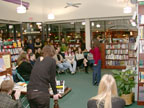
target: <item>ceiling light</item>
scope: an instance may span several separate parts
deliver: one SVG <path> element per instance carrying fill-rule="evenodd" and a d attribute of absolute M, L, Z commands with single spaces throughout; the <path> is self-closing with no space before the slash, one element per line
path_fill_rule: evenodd
<path fill-rule="evenodd" d="M 94 22 L 93 23 L 92 21 L 91 26 L 94 26 Z"/>
<path fill-rule="evenodd" d="M 48 19 L 53 20 L 51 19 L 55 19 L 55 15 L 53 13 L 49 13 L 48 15 Z"/>
<path fill-rule="evenodd" d="M 99 28 L 100 28 L 100 24 L 97 24 L 96 27 Z"/>
<path fill-rule="evenodd" d="M 126 8 L 125 6 L 123 12 L 126 13 L 131 13 L 132 12 L 132 8 L 130 6 L 126 6 Z"/>
<path fill-rule="evenodd" d="M 49 26 L 48 31 L 51 31 L 51 28 Z"/>
<path fill-rule="evenodd" d="M 36 25 L 41 25 L 42 23 L 41 22 L 37 22 Z"/>
<path fill-rule="evenodd" d="M 85 25 L 87 23 L 83 22 L 82 21 L 82 25 Z"/>
<path fill-rule="evenodd" d="M 26 9 L 22 4 L 18 7 L 17 8 L 17 13 L 21 14 L 26 13 Z"/>

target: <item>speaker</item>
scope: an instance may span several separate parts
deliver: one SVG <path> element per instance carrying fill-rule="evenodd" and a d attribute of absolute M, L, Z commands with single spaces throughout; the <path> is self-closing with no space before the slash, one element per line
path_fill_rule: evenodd
<path fill-rule="evenodd" d="M 136 4 L 137 2 L 137 0 L 130 0 L 132 4 Z"/>

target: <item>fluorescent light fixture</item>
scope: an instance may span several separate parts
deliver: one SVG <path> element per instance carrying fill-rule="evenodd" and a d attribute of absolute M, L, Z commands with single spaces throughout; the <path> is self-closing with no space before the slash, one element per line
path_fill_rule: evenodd
<path fill-rule="evenodd" d="M 55 15 L 53 13 L 49 13 L 48 15 L 48 19 L 53 20 L 51 19 L 55 19 Z"/>
<path fill-rule="evenodd" d="M 99 28 L 100 28 L 100 24 L 97 24 L 96 27 Z"/>
<path fill-rule="evenodd" d="M 12 29 L 13 27 L 13 25 L 9 25 L 9 29 Z"/>
<path fill-rule="evenodd" d="M 17 7 L 17 13 L 21 14 L 26 13 L 26 9 L 23 5 L 19 5 L 21 6 Z"/>
<path fill-rule="evenodd" d="M 133 20 L 131 23 L 132 26 L 136 26 L 136 24 Z"/>
<path fill-rule="evenodd" d="M 93 23 L 92 21 L 91 26 L 94 26 L 94 22 Z"/>
<path fill-rule="evenodd" d="M 51 28 L 49 26 L 48 31 L 51 31 Z"/>
<path fill-rule="evenodd" d="M 83 22 L 82 21 L 82 25 L 85 25 L 87 23 Z"/>
<path fill-rule="evenodd" d="M 125 6 L 123 12 L 126 13 L 131 13 L 132 12 L 132 8 L 130 6 L 126 6 L 126 8 Z"/>
<path fill-rule="evenodd" d="M 41 25 L 42 23 L 41 22 L 37 22 L 36 25 Z"/>

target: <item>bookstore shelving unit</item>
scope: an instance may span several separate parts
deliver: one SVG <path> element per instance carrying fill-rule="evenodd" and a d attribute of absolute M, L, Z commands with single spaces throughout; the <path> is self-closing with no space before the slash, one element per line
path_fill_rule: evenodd
<path fill-rule="evenodd" d="M 139 43 L 138 50 L 139 48 L 138 53 L 138 70 L 137 68 L 138 72 L 138 84 L 137 99 L 137 104 L 140 105 L 144 105 L 144 21 L 143 23 L 144 19 L 144 1 L 139 1 L 137 7 L 138 5 L 138 11 L 137 16 L 138 20 L 137 18 L 138 26 L 139 35 L 138 33 L 139 37 L 139 41 L 138 45 Z"/>
<path fill-rule="evenodd" d="M 111 68 L 114 69 L 122 69 L 126 68 L 127 62 L 128 64 L 129 56 L 129 44 L 127 43 L 108 43 L 110 44 L 106 44 L 105 57 L 105 67 L 111 69 Z"/>
<path fill-rule="evenodd" d="M 1 48 L 0 52 L 4 52 L 2 53 L 7 52 L 9 52 L 11 54 L 11 58 L 12 66 L 16 66 L 16 63 L 19 55 L 22 50 L 21 43 L 22 42 L 17 41 L 19 42 L 11 41 L 5 41 L 2 47 Z"/>

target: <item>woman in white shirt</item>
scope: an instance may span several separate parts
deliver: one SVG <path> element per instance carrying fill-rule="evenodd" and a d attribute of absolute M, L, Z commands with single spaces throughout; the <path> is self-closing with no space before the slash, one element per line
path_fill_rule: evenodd
<path fill-rule="evenodd" d="M 67 52 L 65 52 L 65 56 L 66 62 L 70 63 L 71 65 L 70 64 L 69 68 L 71 72 L 71 74 L 74 74 L 76 71 L 76 63 L 75 56 L 74 52 L 72 52 L 71 48 L 68 48 Z"/>
<path fill-rule="evenodd" d="M 85 68 L 85 72 L 88 73 L 88 66 L 87 62 L 88 62 L 86 58 L 84 58 L 84 55 L 80 47 L 78 47 L 78 49 L 76 53 L 77 66 L 82 66 L 83 64 Z"/>

